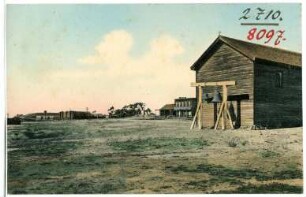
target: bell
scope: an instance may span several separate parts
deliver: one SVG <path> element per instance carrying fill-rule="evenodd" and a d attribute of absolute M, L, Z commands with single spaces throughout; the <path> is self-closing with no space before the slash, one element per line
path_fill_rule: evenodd
<path fill-rule="evenodd" d="M 213 98 L 211 102 L 214 103 L 220 103 L 222 99 L 221 95 L 219 91 L 215 90 Z"/>

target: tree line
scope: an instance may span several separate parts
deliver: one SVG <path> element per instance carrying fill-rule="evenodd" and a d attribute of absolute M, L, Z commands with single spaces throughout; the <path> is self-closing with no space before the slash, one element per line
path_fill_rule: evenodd
<path fill-rule="evenodd" d="M 137 103 L 129 104 L 124 106 L 120 109 L 115 109 L 114 106 L 111 106 L 108 110 L 109 118 L 119 118 L 135 116 L 139 116 L 143 115 L 143 116 L 152 114 L 152 110 L 150 108 L 146 108 L 146 104 L 142 102 L 135 102 Z"/>

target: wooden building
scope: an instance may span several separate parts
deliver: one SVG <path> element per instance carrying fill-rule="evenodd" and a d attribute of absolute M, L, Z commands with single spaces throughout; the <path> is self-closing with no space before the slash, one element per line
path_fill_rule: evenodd
<path fill-rule="evenodd" d="M 58 114 L 60 114 L 60 119 L 63 120 L 68 120 L 79 119 L 77 120 L 84 119 L 90 119 L 97 118 L 96 116 L 89 112 L 85 111 L 62 111 Z"/>
<path fill-rule="evenodd" d="M 160 116 L 166 116 L 164 117 L 171 116 L 175 116 L 175 113 L 174 108 L 175 104 L 168 104 L 164 105 L 159 111 L 160 111 Z"/>
<path fill-rule="evenodd" d="M 190 68 L 196 72 L 196 82 L 236 81 L 234 86 L 228 86 L 228 106 L 233 124 L 237 129 L 241 126 L 252 127 L 262 127 L 273 128 L 302 126 L 302 69 L 301 54 L 294 52 L 277 48 L 255 44 L 223 36 L 219 36 L 208 48 Z M 203 127 L 213 127 L 216 120 L 218 105 L 210 102 L 205 102 L 201 110 L 201 115 L 203 122 Z M 212 97 L 216 88 L 222 93 L 222 88 L 210 87 L 203 87 L 202 92 Z M 199 98 L 198 91 L 196 92 L 197 98 Z"/>
<path fill-rule="evenodd" d="M 192 98 L 180 97 L 174 100 L 175 101 L 174 112 L 175 110 L 176 117 L 190 117 L 195 115 L 196 108 L 197 102 L 196 98 Z"/>
<path fill-rule="evenodd" d="M 37 121 L 54 120 L 59 120 L 60 118 L 60 114 L 58 113 L 56 113 L 44 111 L 45 112 L 32 113 L 24 115 L 20 117 L 22 119 L 20 120 L 27 121 Z"/>

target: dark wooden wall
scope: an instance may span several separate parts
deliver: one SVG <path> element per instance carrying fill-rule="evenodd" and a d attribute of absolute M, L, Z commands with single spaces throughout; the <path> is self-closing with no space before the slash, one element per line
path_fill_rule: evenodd
<path fill-rule="evenodd" d="M 213 52 L 209 58 L 196 72 L 196 82 L 212 82 L 233 80 L 236 81 L 236 86 L 229 86 L 228 93 L 230 95 L 249 94 L 249 100 L 242 100 L 240 104 L 241 108 L 241 126 L 253 126 L 253 85 L 254 81 L 253 79 L 254 73 L 253 66 L 253 62 L 238 52 L 227 45 L 222 43 L 220 43 Z M 209 104 L 205 103 L 203 109 L 203 115 L 204 127 L 212 127 L 214 124 L 214 107 L 212 103 Z M 205 87 L 202 92 L 213 94 L 215 87 Z M 222 89 L 220 89 L 221 94 L 222 93 Z M 235 103 L 232 104 L 236 107 Z"/>
<path fill-rule="evenodd" d="M 302 77 L 301 68 L 298 67 L 288 66 L 277 64 L 270 64 L 261 62 L 254 64 L 255 77 L 254 98 L 254 121 L 256 125 L 273 128 L 285 127 L 300 126 L 302 125 Z M 283 72 L 283 87 L 276 87 L 275 84 L 276 81 L 275 76 L 277 72 Z"/>

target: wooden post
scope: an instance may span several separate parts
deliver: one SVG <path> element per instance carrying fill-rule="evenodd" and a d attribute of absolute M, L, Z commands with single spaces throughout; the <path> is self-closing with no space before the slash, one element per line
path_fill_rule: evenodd
<path fill-rule="evenodd" d="M 223 131 L 225 128 L 225 122 L 224 111 L 224 107 L 221 112 L 221 115 L 222 119 L 221 123 L 222 127 L 221 125 Z"/>
<path fill-rule="evenodd" d="M 227 119 L 227 109 L 228 111 L 227 99 L 228 95 L 227 90 L 227 86 L 225 85 L 223 85 L 223 96 L 224 108 L 222 116 L 223 118 L 223 128 L 222 128 L 223 130 L 226 129 Z"/>
<path fill-rule="evenodd" d="M 198 123 L 198 128 L 201 129 L 202 129 L 202 96 L 203 92 L 202 91 L 202 87 L 200 86 L 198 86 L 199 89 L 198 93 L 199 91 L 199 100 L 198 102 L 200 106 L 199 105 Z"/>
<path fill-rule="evenodd" d="M 214 129 L 216 130 L 219 124 L 219 121 L 221 117 L 224 107 L 224 103 L 222 102 L 220 107 L 217 119 L 217 121 L 216 121 Z"/>
<path fill-rule="evenodd" d="M 198 112 L 200 108 L 200 105 L 198 104 L 196 112 L 192 122 L 192 124 L 190 128 L 191 131 L 194 127 L 197 117 Z"/>
<path fill-rule="evenodd" d="M 216 130 L 218 126 L 220 120 L 222 115 L 222 129 L 226 129 L 226 123 L 227 117 L 230 121 L 230 124 L 233 129 L 233 125 L 228 108 L 227 100 L 228 94 L 227 86 L 231 85 L 235 85 L 237 83 L 234 81 L 221 81 L 219 82 L 209 82 L 195 83 L 191 83 L 192 88 L 193 87 L 198 87 L 199 89 L 198 94 L 199 92 L 198 99 L 199 97 L 198 102 L 196 113 L 191 125 L 190 129 L 193 129 L 197 118 L 197 121 L 199 129 L 202 129 L 203 125 L 203 121 L 202 112 L 203 111 L 202 96 L 203 92 L 202 91 L 202 87 L 209 86 L 222 86 L 223 88 L 223 97 L 219 112 L 217 116 L 217 119 L 215 123 L 214 128 Z"/>
<path fill-rule="evenodd" d="M 234 128 L 233 123 L 231 117 L 229 110 L 228 112 L 227 110 L 227 114 L 230 121 L 230 125 L 233 130 Z"/>

